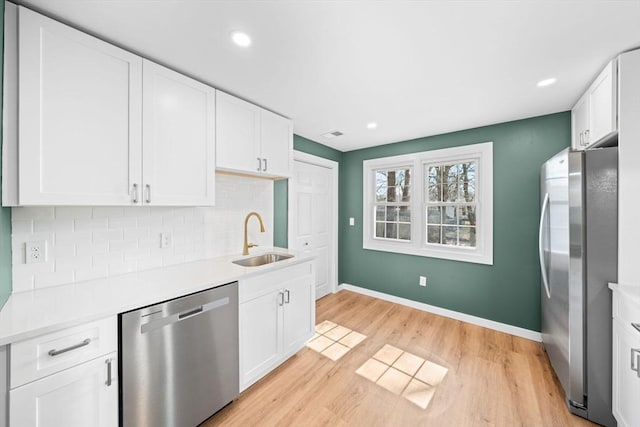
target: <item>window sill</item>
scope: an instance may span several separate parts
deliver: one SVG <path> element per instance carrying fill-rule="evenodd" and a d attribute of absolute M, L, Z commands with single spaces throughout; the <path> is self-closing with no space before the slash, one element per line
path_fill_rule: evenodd
<path fill-rule="evenodd" d="M 453 248 L 449 249 L 445 248 L 417 248 L 409 242 L 392 242 L 372 241 L 363 243 L 363 249 L 426 257 L 489 265 L 493 265 L 492 249 L 486 247 L 485 254 L 477 249 Z"/>

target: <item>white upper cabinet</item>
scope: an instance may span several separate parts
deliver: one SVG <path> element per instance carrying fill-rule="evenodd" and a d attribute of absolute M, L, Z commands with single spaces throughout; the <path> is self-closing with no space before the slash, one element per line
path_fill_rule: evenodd
<path fill-rule="evenodd" d="M 291 173 L 293 146 L 293 128 L 290 120 L 223 92 L 216 91 L 216 165 L 218 169 L 271 177 L 289 177 Z"/>
<path fill-rule="evenodd" d="M 261 109 L 260 116 L 261 120 L 260 127 L 261 144 L 262 172 L 269 175 L 287 177 L 292 175 L 293 134 L 292 121 L 282 117 L 269 111 Z"/>
<path fill-rule="evenodd" d="M 202 206 L 214 204 L 215 157 L 215 89 L 176 72 L 144 59 L 143 68 L 143 174 L 141 196 L 144 204 L 159 205 L 193 205 Z"/>
<path fill-rule="evenodd" d="M 19 8 L 18 64 L 19 82 L 19 128 L 19 203 L 26 205 L 122 205 L 129 204 L 132 185 L 141 176 L 141 148 L 142 58 L 24 8 Z"/>
<path fill-rule="evenodd" d="M 263 167 L 260 157 L 260 108 L 250 103 L 220 91 L 216 91 L 216 106 L 217 110 L 216 121 L 216 167 L 232 170 L 259 173 Z"/>
<path fill-rule="evenodd" d="M 618 130 L 617 109 L 617 94 L 618 90 L 617 77 L 617 60 L 614 59 L 606 66 L 591 85 L 585 94 L 579 100 L 572 110 L 572 149 L 581 150 L 595 146 L 607 141 L 616 135 Z"/>
<path fill-rule="evenodd" d="M 199 82 L 27 9 L 7 3 L 6 18 L 5 77 L 3 167 L 3 205 L 119 205 L 214 206 L 215 174 L 215 89 Z"/>

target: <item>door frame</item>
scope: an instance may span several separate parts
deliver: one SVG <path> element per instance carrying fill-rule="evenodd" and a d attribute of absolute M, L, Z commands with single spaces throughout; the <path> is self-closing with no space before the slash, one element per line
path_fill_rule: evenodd
<path fill-rule="evenodd" d="M 329 292 L 336 293 L 338 284 L 338 203 L 339 199 L 338 195 L 339 185 L 339 163 L 335 161 L 310 154 L 294 150 L 293 153 L 293 161 L 301 162 L 327 168 L 331 170 L 332 178 L 332 212 L 330 216 L 330 224 L 331 248 L 333 253 L 329 262 L 332 267 L 333 274 L 329 278 Z M 288 247 L 293 249 L 296 238 L 294 230 L 296 230 L 295 201 L 295 175 L 288 180 Z M 315 282 L 314 284 L 314 294 L 315 292 Z"/>

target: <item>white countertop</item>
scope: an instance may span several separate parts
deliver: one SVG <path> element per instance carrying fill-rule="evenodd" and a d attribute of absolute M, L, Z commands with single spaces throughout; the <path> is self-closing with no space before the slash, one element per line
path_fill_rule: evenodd
<path fill-rule="evenodd" d="M 11 295 L 0 312 L 0 346 L 64 328 L 124 312 L 231 282 L 254 275 L 263 273 L 311 260 L 313 256 L 279 248 L 256 251 L 245 257 L 235 255 L 203 260 L 129 274 L 24 292 Z M 258 255 L 268 251 L 291 254 L 293 258 L 257 267 L 243 267 L 232 263 L 233 260 Z"/>
<path fill-rule="evenodd" d="M 613 283 L 609 283 L 609 287 L 612 291 L 616 292 L 620 292 L 622 294 L 627 298 L 631 299 L 636 304 L 640 305 L 640 285 L 636 285 Z"/>

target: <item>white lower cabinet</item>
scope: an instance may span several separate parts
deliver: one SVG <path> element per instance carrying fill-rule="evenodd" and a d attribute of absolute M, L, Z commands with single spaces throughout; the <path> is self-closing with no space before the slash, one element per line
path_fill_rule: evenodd
<path fill-rule="evenodd" d="M 314 281 L 313 263 L 311 261 L 239 281 L 240 304 L 239 311 L 240 339 L 240 387 L 241 391 L 250 386 L 302 348 L 314 334 L 315 316 Z"/>
<path fill-rule="evenodd" d="M 10 344 L 8 370 L 10 377 L 8 407 L 10 427 L 84 427 L 88 426 L 103 427 L 118 427 L 118 364 L 117 341 L 117 320 L 116 316 L 61 330 Z"/>
<path fill-rule="evenodd" d="M 640 298 L 640 288 L 627 285 L 613 285 L 613 344 L 612 400 L 613 412 L 619 427 L 631 427 L 640 426 Z"/>
<path fill-rule="evenodd" d="M 11 390 L 9 396 L 10 426 L 15 427 L 84 427 L 88 426 L 103 427 L 114 427 L 118 425 L 118 413 L 117 352 L 109 354 Z"/>

